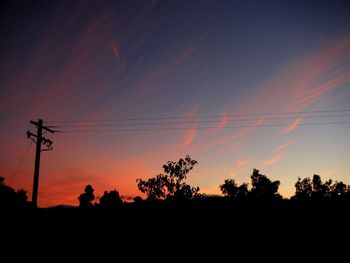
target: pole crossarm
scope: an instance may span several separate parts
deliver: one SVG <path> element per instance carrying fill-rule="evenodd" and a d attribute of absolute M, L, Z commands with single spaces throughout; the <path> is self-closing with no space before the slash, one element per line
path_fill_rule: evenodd
<path fill-rule="evenodd" d="M 44 137 L 43 136 L 43 130 L 44 130 L 51 133 L 55 133 L 55 131 L 43 125 L 43 121 L 42 119 L 38 119 L 38 121 L 30 121 L 31 124 L 35 125 L 37 129 L 37 133 L 35 134 L 30 131 L 27 131 L 27 137 L 33 140 L 36 144 L 36 153 L 35 157 L 34 174 L 33 186 L 32 199 L 32 203 L 35 208 L 37 207 L 38 188 L 39 184 L 40 159 L 40 155 L 42 151 L 49 151 L 53 150 L 52 143 L 53 145 L 53 141 Z M 43 145 L 47 147 L 48 148 L 42 149 L 41 150 L 41 145 Z"/>

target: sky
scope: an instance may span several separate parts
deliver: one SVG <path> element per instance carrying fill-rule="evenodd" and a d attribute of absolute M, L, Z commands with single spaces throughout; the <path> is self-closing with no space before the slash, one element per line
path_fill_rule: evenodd
<path fill-rule="evenodd" d="M 45 125 L 53 126 L 61 132 L 43 134 L 53 141 L 53 151 L 42 151 L 41 160 L 38 205 L 44 207 L 61 204 L 78 205 L 78 197 L 88 183 L 93 186 L 97 197 L 102 196 L 103 192 L 116 189 L 126 201 L 140 194 L 135 183 L 137 178 L 147 179 L 161 173 L 163 164 L 189 155 L 199 162 L 188 176 L 188 183 L 200 187 L 202 194 L 220 194 L 219 185 L 229 178 L 235 179 L 238 183 L 249 182 L 254 167 L 273 180 L 281 180 L 279 191 L 285 198 L 293 195 L 297 179 L 318 174 L 325 180 L 330 178 L 350 184 L 350 141 L 350 5 L 348 1 L 290 1 L 162 0 L 86 1 L 2 1 L 0 12 L 0 129 L 2 145 L 0 149 L 0 176 L 6 177 L 5 183 L 17 189 L 24 188 L 31 199 L 34 167 L 35 145 L 26 136 L 26 130 L 37 132 L 29 121 L 43 119 Z"/>

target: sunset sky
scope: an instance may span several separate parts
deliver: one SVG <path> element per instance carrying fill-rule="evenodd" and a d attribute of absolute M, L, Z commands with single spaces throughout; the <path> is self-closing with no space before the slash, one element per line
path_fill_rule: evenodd
<path fill-rule="evenodd" d="M 350 184 L 350 1 L 292 1 L 158 0 L 128 0 L 124 1 L 2 1 L 0 12 L 0 120 L 1 144 L 0 151 L 0 175 L 6 178 L 5 183 L 17 189 L 24 188 L 31 199 L 35 146 L 26 136 L 27 129 L 35 133 L 35 127 L 28 122 L 42 117 L 46 125 L 61 126 L 54 129 L 66 132 L 43 135 L 53 141 L 54 150 L 42 152 L 38 203 L 41 207 L 63 204 L 78 205 L 77 198 L 87 184 L 94 186 L 96 196 L 101 196 L 104 190 L 117 189 L 126 201 L 139 194 L 135 180 L 139 178 L 146 179 L 162 172 L 162 165 L 169 160 L 176 161 L 187 154 L 199 162 L 187 179 L 190 184 L 201 188 L 201 192 L 208 194 L 219 194 L 219 186 L 228 178 L 235 178 L 238 183 L 249 182 L 254 167 L 272 179 L 281 181 L 280 192 L 285 197 L 291 196 L 298 177 L 310 177 L 318 173 L 324 180 L 330 178 Z M 20 169 L 15 173 L 27 149 L 29 150 Z"/>

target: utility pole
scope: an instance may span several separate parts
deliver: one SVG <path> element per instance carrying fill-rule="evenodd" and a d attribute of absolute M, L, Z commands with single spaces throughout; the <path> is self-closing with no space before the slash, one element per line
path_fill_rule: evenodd
<path fill-rule="evenodd" d="M 37 122 L 33 121 L 29 122 L 37 127 L 37 134 L 34 134 L 29 131 L 27 131 L 27 137 L 32 139 L 36 144 L 35 164 L 34 169 L 33 191 L 32 192 L 32 203 L 35 208 L 37 208 L 37 204 L 38 188 L 39 182 L 40 160 L 40 156 L 42 151 L 53 150 L 52 146 L 53 142 L 50 140 L 43 137 L 43 129 L 47 132 L 53 133 L 56 131 L 51 130 L 49 127 L 43 126 L 43 120 L 39 118 Z M 45 149 L 41 149 L 42 144 L 46 146 L 46 148 Z"/>

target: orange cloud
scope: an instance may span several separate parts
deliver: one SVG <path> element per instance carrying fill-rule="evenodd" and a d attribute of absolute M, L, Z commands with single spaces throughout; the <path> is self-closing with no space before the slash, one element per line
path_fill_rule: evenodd
<path fill-rule="evenodd" d="M 263 161 L 263 165 L 267 166 L 271 166 L 271 165 L 275 164 L 283 159 L 287 154 L 286 152 L 282 153 L 281 153 L 269 159 Z"/>
<path fill-rule="evenodd" d="M 288 133 L 295 129 L 301 122 L 303 118 L 298 118 L 296 119 L 286 128 L 284 130 L 285 133 Z"/>
<path fill-rule="evenodd" d="M 326 72 L 330 70 L 349 58 L 350 58 L 350 54 L 348 50 L 350 46 L 350 37 L 347 37 L 334 45 L 325 50 L 318 55 L 304 58 L 298 63 L 302 65 L 307 65 L 307 71 L 295 86 L 293 90 L 293 94 L 297 96 L 302 95 L 303 91 L 308 89 L 308 88 L 312 83 Z"/>
<path fill-rule="evenodd" d="M 246 136 L 253 132 L 254 130 L 265 122 L 265 118 L 263 117 L 261 117 L 257 119 L 253 124 L 249 125 L 246 127 L 241 128 L 235 132 L 234 133 L 234 137 L 237 138 L 241 138 Z"/>
<path fill-rule="evenodd" d="M 235 163 L 236 167 L 238 167 L 238 168 L 246 166 L 250 161 L 250 159 L 238 159 L 240 160 L 236 160 Z"/>
<path fill-rule="evenodd" d="M 187 146 L 191 144 L 196 137 L 197 136 L 197 132 L 196 128 L 192 128 L 187 132 L 186 133 L 183 140 L 183 146 Z"/>
<path fill-rule="evenodd" d="M 228 119 L 227 121 L 228 118 L 226 113 L 225 115 L 224 113 L 223 117 L 222 117 L 220 122 L 218 126 L 219 126 L 220 130 L 221 129 L 227 126 Z"/>
<path fill-rule="evenodd" d="M 350 81 L 350 72 L 348 69 L 350 54 L 350 36 L 336 41 L 327 48 L 321 48 L 302 56 L 292 64 L 282 69 L 276 74 L 257 85 L 257 92 L 243 101 L 240 107 L 240 111 L 244 113 L 265 112 L 284 112 L 303 111 L 308 107 L 328 98 L 328 96 L 338 99 L 343 97 L 339 94 L 345 95 L 343 85 Z"/>
<path fill-rule="evenodd" d="M 289 109 L 293 109 L 299 106 L 303 108 L 317 101 L 325 94 L 345 83 L 349 81 L 350 81 L 350 74 L 346 72 L 345 74 L 334 76 L 333 78 L 326 82 L 320 85 L 314 86 L 306 93 L 308 94 L 303 94 L 302 98 L 299 99 L 288 106 Z"/>
<path fill-rule="evenodd" d="M 114 56 L 117 62 L 118 64 L 120 60 L 120 50 L 116 42 L 114 40 L 110 45 L 111 48 Z"/>
<path fill-rule="evenodd" d="M 289 142 L 282 144 L 275 149 L 275 152 L 277 152 L 287 148 L 292 144 L 292 142 Z"/>

